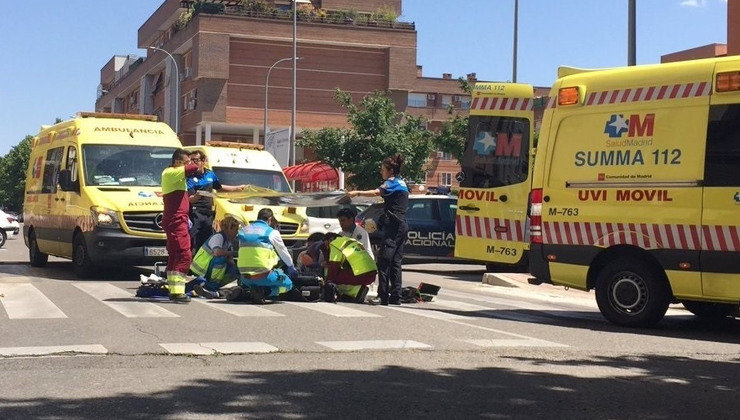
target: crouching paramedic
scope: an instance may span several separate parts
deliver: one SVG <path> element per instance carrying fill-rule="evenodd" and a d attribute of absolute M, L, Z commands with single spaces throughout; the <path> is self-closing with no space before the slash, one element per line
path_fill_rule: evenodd
<path fill-rule="evenodd" d="M 164 206 L 162 221 L 162 226 L 166 234 L 166 247 L 168 252 L 167 279 L 170 300 L 177 302 L 187 303 L 191 300 L 185 293 L 187 275 L 190 265 L 192 256 L 189 232 L 189 202 L 187 194 L 186 177 L 194 175 L 198 171 L 198 166 L 190 162 L 188 152 L 182 149 L 177 149 L 172 156 L 172 164 L 162 172 L 162 190 Z"/>
<path fill-rule="evenodd" d="M 239 271 L 234 261 L 237 254 L 232 245 L 239 231 L 239 222 L 231 216 L 227 216 L 219 222 L 220 231 L 207 239 L 197 252 L 189 269 L 198 277 L 187 284 L 199 295 L 208 298 L 220 298 L 219 289 L 229 283 L 239 279 Z"/>
<path fill-rule="evenodd" d="M 241 276 L 238 282 L 239 286 L 250 289 L 253 301 L 260 302 L 264 297 L 265 288 L 269 289 L 268 297 L 276 299 L 280 293 L 288 292 L 293 287 L 290 277 L 297 275 L 291 256 L 286 247 L 278 230 L 272 228 L 277 225 L 272 210 L 265 208 L 258 212 L 257 220 L 242 229 L 238 234 L 239 246 L 237 263 Z M 285 267 L 285 271 L 277 267 L 281 260 Z"/>
<path fill-rule="evenodd" d="M 324 256 L 328 255 L 326 270 L 326 281 L 335 284 L 340 300 L 363 303 L 369 290 L 368 285 L 374 283 L 377 272 L 377 266 L 372 256 L 363 246 L 360 242 L 352 238 L 341 236 L 334 233 L 328 233 L 325 238 L 325 246 L 322 251 Z"/>

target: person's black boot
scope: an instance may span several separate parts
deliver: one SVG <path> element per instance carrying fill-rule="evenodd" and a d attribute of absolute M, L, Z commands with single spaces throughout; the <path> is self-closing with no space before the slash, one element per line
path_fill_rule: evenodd
<path fill-rule="evenodd" d="M 188 295 L 184 294 L 170 294 L 169 296 L 169 300 L 174 302 L 177 303 L 188 303 L 192 300 L 191 299 Z"/>

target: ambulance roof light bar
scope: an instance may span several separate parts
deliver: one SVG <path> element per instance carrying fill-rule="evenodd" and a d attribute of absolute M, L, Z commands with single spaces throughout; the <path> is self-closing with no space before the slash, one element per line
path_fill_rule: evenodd
<path fill-rule="evenodd" d="M 257 144 L 236 142 L 222 141 L 210 141 L 206 142 L 205 146 L 220 147 L 224 147 L 241 149 L 256 150 L 263 150 L 264 146 Z"/>
<path fill-rule="evenodd" d="M 155 115 L 132 114 L 116 113 L 92 112 L 78 112 L 77 115 L 78 118 L 98 118 L 121 119 L 148 121 L 157 122 L 159 118 Z"/>

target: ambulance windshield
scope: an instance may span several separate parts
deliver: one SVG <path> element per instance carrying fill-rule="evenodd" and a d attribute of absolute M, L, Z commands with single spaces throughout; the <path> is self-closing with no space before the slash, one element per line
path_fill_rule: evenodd
<path fill-rule="evenodd" d="M 84 145 L 82 149 L 86 185 L 93 186 L 161 186 L 161 172 L 171 164 L 171 159 L 175 149 L 151 146 L 105 145 Z"/>
<path fill-rule="evenodd" d="M 505 186 L 524 182 L 528 179 L 530 131 L 530 121 L 525 118 L 490 116 L 469 116 L 468 135 L 466 146 L 461 164 L 464 178 L 461 182 L 461 187 L 478 188 L 489 188 Z"/>
<path fill-rule="evenodd" d="M 260 170 L 239 168 L 215 167 L 212 169 L 219 179 L 220 183 L 227 185 L 251 185 L 270 189 L 279 192 L 291 193 L 291 189 L 283 173 L 279 171 Z"/>

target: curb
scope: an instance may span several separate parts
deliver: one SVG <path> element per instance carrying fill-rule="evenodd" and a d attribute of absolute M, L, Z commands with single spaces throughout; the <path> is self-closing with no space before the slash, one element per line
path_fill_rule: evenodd
<path fill-rule="evenodd" d="M 504 275 L 499 273 L 484 273 L 482 279 L 482 283 L 494 286 L 497 286 L 513 288 L 520 288 L 520 282 L 519 282 Z"/>

